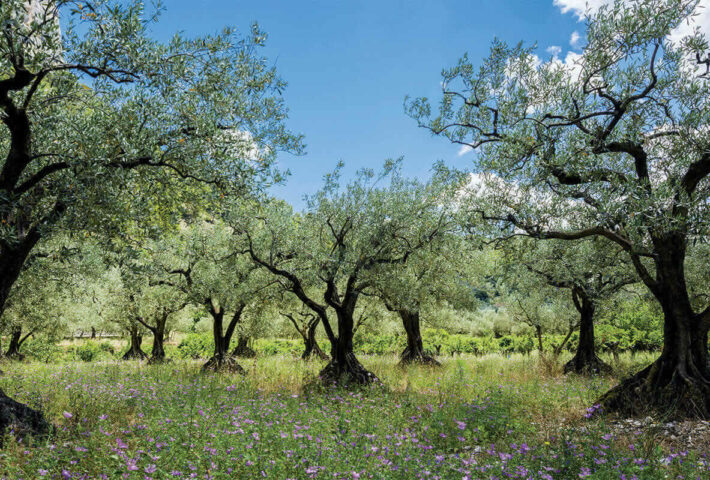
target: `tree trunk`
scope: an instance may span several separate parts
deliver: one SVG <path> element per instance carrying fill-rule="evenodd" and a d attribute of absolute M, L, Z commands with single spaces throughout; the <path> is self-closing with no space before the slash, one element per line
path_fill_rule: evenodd
<path fill-rule="evenodd" d="M 12 330 L 9 344 L 8 349 L 5 356 L 10 359 L 21 360 L 25 357 L 19 351 L 21 345 L 22 331 L 22 327 L 14 327 Z"/>
<path fill-rule="evenodd" d="M 423 347 L 423 343 L 420 331 L 420 316 L 419 311 L 412 311 L 405 309 L 397 310 L 402 320 L 407 337 L 407 346 L 400 356 L 400 365 L 404 365 L 413 363 L 434 366 L 440 366 L 439 362 L 431 356 L 425 353 Z"/>
<path fill-rule="evenodd" d="M 234 329 L 240 319 L 244 306 L 238 307 L 228 327 L 226 332 L 223 333 L 223 322 L 224 312 L 222 307 L 215 308 L 213 304 L 209 301 L 208 308 L 213 319 L 214 355 L 202 366 L 202 371 L 206 372 L 210 371 L 214 372 L 223 371 L 234 373 L 245 374 L 244 370 L 239 364 L 234 356 L 229 354 L 229 347 Z"/>
<path fill-rule="evenodd" d="M 164 348 L 165 331 L 165 327 L 167 320 L 167 315 L 158 317 L 155 327 L 152 329 L 153 337 L 153 341 L 151 355 L 149 362 L 150 364 L 163 363 L 166 361 L 166 356 Z"/>
<path fill-rule="evenodd" d="M 95 327 L 92 326 L 91 329 L 91 339 L 95 339 L 96 337 L 96 331 Z"/>
<path fill-rule="evenodd" d="M 249 358 L 253 358 L 256 357 L 256 352 L 249 346 L 249 342 L 250 338 L 246 336 L 239 335 L 237 345 L 232 353 L 233 356 Z"/>
<path fill-rule="evenodd" d="M 575 356 L 564 366 L 564 373 L 591 374 L 611 373 L 612 369 L 597 356 L 595 348 L 594 323 L 595 304 L 589 296 L 583 290 L 579 289 L 576 294 L 577 298 L 574 303 L 580 313 L 579 336 L 579 340 Z"/>
<path fill-rule="evenodd" d="M 27 435 L 43 435 L 49 433 L 51 426 L 40 412 L 9 398 L 0 388 L 0 447 L 2 447 L 2 439 L 8 428 L 12 429 L 17 437 L 21 438 Z M 24 239 L 17 248 L 0 250 L 0 318 L 4 312 L 6 304 L 12 287 L 15 283 L 30 252 L 39 239 L 38 231 L 32 230 L 29 236 Z"/>
<path fill-rule="evenodd" d="M 364 368 L 354 355 L 353 348 L 353 318 L 354 302 L 352 302 L 351 308 L 337 308 L 336 310 L 338 321 L 338 335 L 331 344 L 331 361 L 320 371 L 319 376 L 322 382 L 326 383 L 349 384 L 353 383 L 363 385 L 380 381 L 375 375 Z"/>
<path fill-rule="evenodd" d="M 142 339 L 142 335 L 140 334 L 138 326 L 134 325 L 129 328 L 130 337 L 130 341 L 129 350 L 124 354 L 123 359 L 128 360 L 137 359 L 142 360 L 148 357 L 146 353 L 141 349 Z"/>
<path fill-rule="evenodd" d="M 5 395 L 1 388 L 0 391 L 0 449 L 3 445 L 3 438 L 8 428 L 12 431 L 15 437 L 21 439 L 28 435 L 44 435 L 49 433 L 52 427 L 45 419 L 42 413 L 12 399 Z"/>
<path fill-rule="evenodd" d="M 606 393 L 599 401 L 605 411 L 631 415 L 644 415 L 654 412 L 666 419 L 684 419 L 691 418 L 710 419 L 710 366 L 708 362 L 708 327 L 702 316 L 694 313 L 690 304 L 684 272 L 685 238 L 674 237 L 662 242 L 655 238 L 656 256 L 656 279 L 649 286 L 661 305 L 664 315 L 664 345 L 660 357 L 651 365 Z"/>
<path fill-rule="evenodd" d="M 316 356 L 324 360 L 328 359 L 328 357 L 322 350 L 317 342 L 316 333 L 319 322 L 319 319 L 316 318 L 309 322 L 304 336 L 302 333 L 304 344 L 304 351 L 301 356 L 304 361 Z"/>

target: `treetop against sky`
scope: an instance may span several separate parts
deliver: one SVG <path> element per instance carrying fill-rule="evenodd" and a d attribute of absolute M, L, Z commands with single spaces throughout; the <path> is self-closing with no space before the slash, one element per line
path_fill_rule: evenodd
<path fill-rule="evenodd" d="M 494 37 L 514 44 L 521 40 L 529 44 L 537 43 L 541 60 L 572 61 L 585 45 L 585 7 L 596 9 L 607 0 L 508 0 L 501 2 L 450 0 L 436 2 L 412 1 L 368 1 L 349 2 L 264 0 L 260 2 L 235 2 L 227 0 L 167 0 L 166 10 L 157 26 L 156 35 L 167 38 L 177 29 L 190 36 L 213 32 L 228 24 L 245 29 L 255 20 L 269 35 L 266 54 L 289 84 L 285 94 L 290 111 L 289 128 L 306 135 L 307 155 L 302 158 L 283 153 L 278 161 L 293 173 L 286 185 L 275 188 L 274 193 L 300 209 L 304 207 L 302 196 L 318 190 L 322 178 L 340 159 L 346 163 L 346 176 L 363 167 L 378 167 L 385 158 L 405 157 L 404 170 L 407 175 L 426 177 L 433 162 L 443 160 L 451 166 L 468 167 L 474 154 L 430 136 L 417 128 L 403 112 L 402 106 L 405 95 L 438 97 L 440 68 L 452 66 L 465 51 L 472 60 L 485 57 Z M 710 31 L 710 8 L 705 8 L 695 23 Z"/>

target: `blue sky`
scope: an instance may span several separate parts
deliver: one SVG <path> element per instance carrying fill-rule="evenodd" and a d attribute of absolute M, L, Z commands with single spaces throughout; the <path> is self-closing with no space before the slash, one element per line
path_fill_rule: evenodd
<path fill-rule="evenodd" d="M 290 111 L 289 128 L 306 136 L 307 152 L 305 156 L 279 155 L 279 164 L 293 173 L 285 185 L 273 188 L 273 193 L 301 209 L 303 195 L 313 193 L 321 186 L 323 175 L 332 170 L 339 160 L 344 161 L 346 176 L 363 167 L 378 168 L 385 159 L 404 156 L 404 174 L 425 178 L 434 162 L 440 160 L 457 167 L 470 167 L 472 154 L 458 156 L 459 148 L 420 129 L 402 110 L 405 95 L 438 98 L 441 68 L 452 66 L 466 51 L 472 60 L 484 58 L 494 36 L 510 42 L 538 42 L 540 57 L 550 57 L 547 47 L 559 46 L 561 58 L 571 49 L 570 41 L 573 31 L 584 32 L 584 26 L 573 13 L 562 14 L 552 0 L 390 1 L 317 1 L 165 0 L 166 10 L 155 33 L 161 37 L 180 30 L 189 36 L 215 32 L 226 24 L 246 30 L 254 20 L 270 35 L 265 52 L 289 85 L 284 95 Z"/>

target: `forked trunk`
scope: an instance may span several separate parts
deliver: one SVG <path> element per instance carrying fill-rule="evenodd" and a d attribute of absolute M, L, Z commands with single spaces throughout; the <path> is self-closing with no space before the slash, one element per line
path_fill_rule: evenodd
<path fill-rule="evenodd" d="M 407 346 L 400 356 L 400 364 L 404 365 L 413 363 L 434 366 L 440 366 L 439 362 L 431 356 L 424 352 L 423 343 L 420 331 L 420 316 L 419 311 L 413 311 L 406 309 L 401 309 L 397 311 L 402 321 L 407 337 Z"/>
<path fill-rule="evenodd" d="M 303 336 L 304 346 L 304 351 L 301 357 L 304 361 L 316 356 L 324 360 L 329 358 L 322 350 L 317 342 L 316 331 L 319 323 L 318 319 L 310 321 Z"/>
<path fill-rule="evenodd" d="M 202 367 L 202 372 L 217 372 L 222 371 L 232 373 L 246 374 L 244 370 L 239 364 L 234 356 L 229 354 L 229 348 L 232 336 L 236 325 L 240 320 L 244 306 L 239 306 L 236 311 L 225 333 L 223 329 L 224 312 L 222 308 L 217 308 L 210 302 L 208 306 L 213 321 L 214 354 Z"/>
<path fill-rule="evenodd" d="M 159 318 L 155 328 L 152 330 L 153 336 L 153 341 L 150 360 L 149 358 L 149 363 L 153 364 L 158 363 L 164 363 L 166 360 L 166 356 L 164 347 L 165 333 L 165 321 Z"/>
<path fill-rule="evenodd" d="M 575 303 L 580 314 L 579 335 L 579 340 L 575 356 L 564 366 L 564 373 L 590 374 L 596 374 L 609 373 L 613 370 L 597 356 L 595 346 L 594 323 L 595 304 L 584 292 L 580 292 Z"/>
<path fill-rule="evenodd" d="M 363 385 L 378 382 L 378 378 L 371 372 L 365 369 L 355 356 L 353 350 L 353 323 L 352 309 L 340 308 L 336 310 L 338 321 L 338 335 L 331 344 L 331 361 L 320 371 L 319 376 L 324 383 L 351 384 L 351 383 Z"/>
<path fill-rule="evenodd" d="M 22 336 L 22 331 L 21 327 L 16 327 L 12 329 L 8 350 L 5 354 L 6 358 L 17 360 L 22 360 L 24 356 L 20 353 L 20 349 Z"/>
<path fill-rule="evenodd" d="M 130 343 L 128 351 L 124 354 L 123 359 L 128 360 L 137 359 L 142 360 L 148 358 L 147 354 L 143 351 L 141 347 L 142 341 L 142 336 L 139 331 L 138 327 L 134 325 L 129 329 L 130 337 Z"/>
<path fill-rule="evenodd" d="M 249 342 L 250 338 L 246 336 L 239 335 L 238 338 L 237 344 L 235 348 L 231 354 L 238 357 L 251 358 L 256 357 L 256 352 L 249 346 Z"/>
<path fill-rule="evenodd" d="M 213 356 L 203 365 L 202 370 L 204 372 L 223 372 L 245 374 L 243 367 L 239 364 L 234 356 L 229 354 L 229 340 L 225 341 L 225 337 L 222 335 L 215 335 L 215 347 Z"/>
<path fill-rule="evenodd" d="M 664 346 L 660 357 L 651 365 L 606 393 L 599 401 L 605 411 L 616 412 L 626 415 L 643 415 L 654 412 L 666 419 L 676 419 L 693 418 L 710 419 L 710 367 L 708 363 L 708 328 L 701 316 L 694 313 L 689 300 L 684 272 L 685 245 L 677 242 L 673 245 L 665 245 L 656 258 L 656 286 L 652 291 L 660 303 L 664 314 Z"/>

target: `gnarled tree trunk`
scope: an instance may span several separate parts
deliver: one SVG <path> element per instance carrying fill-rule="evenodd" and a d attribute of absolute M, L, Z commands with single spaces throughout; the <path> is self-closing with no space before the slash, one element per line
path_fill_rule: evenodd
<path fill-rule="evenodd" d="M 233 356 L 249 358 L 253 358 L 256 357 L 256 352 L 249 346 L 249 342 L 250 338 L 239 334 L 237 344 L 232 353 Z"/>
<path fill-rule="evenodd" d="M 379 381 L 375 375 L 364 368 L 353 353 L 353 327 L 354 323 L 353 316 L 355 302 L 353 298 L 349 301 L 343 302 L 345 306 L 339 306 L 335 308 L 338 320 L 338 335 L 331 344 L 331 361 L 320 371 L 319 376 L 324 383 L 330 383 L 347 384 L 352 383 L 364 385 Z"/>
<path fill-rule="evenodd" d="M 47 422 L 42 413 L 14 400 L 10 398 L 0 388 L 0 449 L 2 446 L 3 435 L 10 429 L 17 438 L 22 438 L 28 435 L 39 435 L 48 434 L 52 428 L 49 422 Z"/>
<path fill-rule="evenodd" d="M 579 336 L 579 340 L 575 356 L 564 366 L 564 373 L 593 374 L 610 373 L 612 369 L 597 356 L 595 346 L 594 323 L 595 304 L 582 288 L 573 289 L 573 294 L 575 306 L 580 313 Z"/>
<path fill-rule="evenodd" d="M 165 331 L 168 315 L 165 314 L 158 317 L 155 326 L 151 330 L 153 337 L 153 341 L 151 355 L 149 361 L 150 364 L 162 363 L 166 361 L 166 356 L 164 347 Z"/>
<path fill-rule="evenodd" d="M 419 311 L 414 311 L 407 309 L 398 309 L 397 312 L 402 320 L 407 337 L 407 346 L 400 356 L 400 364 L 402 365 L 414 363 L 435 366 L 440 366 L 439 362 L 431 356 L 426 353 L 423 348 L 423 343 L 420 331 L 420 315 Z"/>
<path fill-rule="evenodd" d="M 302 360 L 307 360 L 315 356 L 316 356 L 324 360 L 328 359 L 328 355 L 324 352 L 322 350 L 317 342 L 316 333 L 319 322 L 319 318 L 315 317 L 309 322 L 303 335 L 302 333 L 304 344 L 304 351 L 301 356 Z"/>
<path fill-rule="evenodd" d="M 141 347 L 142 341 L 142 336 L 137 325 L 132 325 L 129 329 L 130 341 L 129 350 L 123 355 L 123 360 L 130 360 L 137 359 L 142 360 L 148 358 L 147 354 L 143 351 Z"/>
<path fill-rule="evenodd" d="M 22 328 L 18 326 L 12 329 L 8 349 L 4 355 L 10 359 L 21 360 L 25 357 L 20 353 L 20 348 L 22 341 Z"/>
<path fill-rule="evenodd" d="M 699 418 L 710 419 L 710 366 L 708 362 L 708 330 L 707 311 L 702 314 L 696 314 L 691 307 L 684 274 L 685 237 L 676 236 L 663 239 L 654 239 L 656 254 L 654 259 L 656 266 L 656 279 L 644 279 L 660 303 L 664 314 L 664 346 L 660 357 L 648 367 L 620 384 L 605 394 L 599 401 L 605 411 L 631 415 L 643 415 L 654 412 L 668 419 Z"/>
<path fill-rule="evenodd" d="M 245 307 L 243 304 L 238 306 L 225 332 L 223 330 L 224 311 L 222 307 L 216 307 L 210 299 L 206 304 L 213 319 L 214 354 L 202 367 L 202 372 L 213 371 L 213 372 L 222 371 L 244 374 L 245 372 L 234 356 L 229 353 L 229 347 L 234 330 L 237 324 L 241 320 L 241 315 Z"/>
<path fill-rule="evenodd" d="M 329 357 L 323 352 L 318 344 L 316 336 L 317 327 L 321 321 L 321 318 L 311 313 L 304 314 L 300 314 L 304 319 L 304 324 L 302 327 L 293 315 L 286 313 L 282 313 L 285 317 L 289 319 L 303 339 L 304 345 L 304 350 L 301 356 L 301 359 L 306 360 L 310 359 L 314 354 L 325 361 Z"/>

